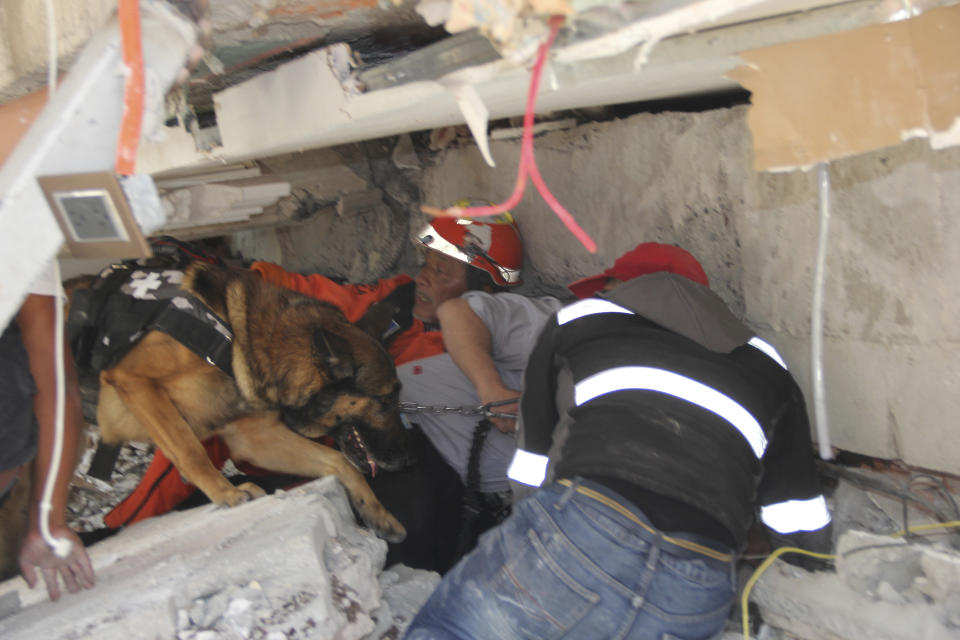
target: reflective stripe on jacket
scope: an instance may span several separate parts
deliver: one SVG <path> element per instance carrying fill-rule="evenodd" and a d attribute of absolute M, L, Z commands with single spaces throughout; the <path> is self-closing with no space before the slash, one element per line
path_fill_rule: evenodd
<path fill-rule="evenodd" d="M 521 407 L 522 443 L 510 471 L 511 479 L 530 484 L 579 475 L 596 479 L 606 478 L 689 505 L 722 525 L 740 546 L 760 506 L 764 523 L 782 535 L 822 529 L 830 520 L 815 471 L 809 427 L 802 395 L 774 348 L 758 339 L 745 340 L 728 352 L 714 350 L 656 323 L 611 300 L 587 299 L 565 307 L 546 325 L 528 364 Z M 633 287 L 638 295 L 644 295 L 642 282 Z M 709 313 L 697 318 L 708 323 Z M 664 306 L 677 303 L 666 299 Z"/>

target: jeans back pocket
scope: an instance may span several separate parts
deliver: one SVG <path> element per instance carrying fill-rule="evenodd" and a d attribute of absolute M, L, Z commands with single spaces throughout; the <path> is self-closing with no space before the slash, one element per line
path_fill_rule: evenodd
<path fill-rule="evenodd" d="M 530 529 L 522 546 L 499 571 L 496 578 L 497 596 L 501 603 L 511 602 L 507 615 L 513 618 L 511 626 L 521 632 L 524 638 L 546 639 L 560 636 L 583 619 L 601 599 L 597 594 L 573 578 L 563 568 L 568 562 L 578 562 L 571 552 L 570 556 L 559 557 L 550 553 L 538 534 Z"/>

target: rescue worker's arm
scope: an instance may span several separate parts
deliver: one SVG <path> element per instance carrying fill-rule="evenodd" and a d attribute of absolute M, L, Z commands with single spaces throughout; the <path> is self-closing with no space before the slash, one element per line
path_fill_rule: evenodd
<path fill-rule="evenodd" d="M 94 571 L 83 544 L 66 523 L 66 503 L 76 461 L 77 445 L 83 423 L 78 382 L 69 348 L 64 338 L 64 417 L 63 448 L 51 499 L 49 518 L 50 531 L 54 538 L 65 538 L 71 542 L 71 552 L 64 558 L 57 557 L 41 536 L 39 523 L 40 506 L 54 448 L 56 400 L 55 333 L 55 297 L 31 294 L 27 297 L 17 317 L 37 391 L 33 401 L 38 427 L 37 453 L 35 461 L 28 530 L 19 555 L 20 568 L 31 589 L 37 584 L 37 568 L 42 575 L 51 599 L 56 601 L 60 595 L 59 576 L 71 593 L 94 586 Z"/>
<path fill-rule="evenodd" d="M 259 274 L 263 280 L 336 305 L 344 314 L 350 322 L 357 322 L 371 305 L 385 298 L 398 287 L 413 280 L 408 276 L 402 275 L 378 281 L 368 285 L 339 284 L 328 278 L 319 274 L 303 275 L 288 271 L 276 264 L 265 262 L 255 262 L 250 266 L 251 270 Z"/>
<path fill-rule="evenodd" d="M 446 349 L 450 356 L 475 387 L 481 403 L 495 402 L 519 397 L 519 392 L 506 386 L 494 363 L 490 331 L 464 298 L 455 298 L 446 301 L 438 307 L 437 313 Z M 511 433 L 515 431 L 515 420 L 507 418 L 491 418 L 492 423 L 503 433 Z M 518 403 L 511 403 L 496 407 L 496 412 L 515 413 L 518 409 Z"/>
<path fill-rule="evenodd" d="M 758 491 L 760 518 L 773 547 L 794 546 L 821 553 L 830 553 L 832 548 L 832 525 L 831 518 L 815 467 L 812 441 L 803 396 L 796 384 L 790 380 L 789 402 L 775 428 L 763 461 L 764 473 Z M 801 557 L 788 554 L 783 559 L 804 566 L 810 564 Z"/>

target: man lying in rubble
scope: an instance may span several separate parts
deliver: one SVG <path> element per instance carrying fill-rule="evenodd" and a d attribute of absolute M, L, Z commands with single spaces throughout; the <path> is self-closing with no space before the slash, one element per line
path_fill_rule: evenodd
<path fill-rule="evenodd" d="M 378 473 L 368 480 L 379 500 L 406 526 L 408 539 L 390 547 L 387 562 L 444 572 L 472 545 L 479 530 L 493 525 L 509 512 L 509 483 L 505 474 L 516 445 L 511 420 L 494 417 L 492 425 L 479 426 L 484 415 L 430 412 L 426 407 L 468 407 L 517 398 L 522 371 L 539 329 L 561 304 L 555 298 L 533 299 L 502 291 L 520 284 L 523 251 L 519 233 L 509 213 L 498 218 L 468 219 L 435 219 L 416 236 L 416 243 L 425 249 L 423 265 L 415 279 L 403 274 L 368 285 L 341 285 L 321 275 L 302 276 L 270 263 L 256 262 L 250 267 L 266 281 L 336 304 L 353 323 L 385 326 L 381 338 L 397 366 L 401 385 L 401 402 L 422 406 L 424 410 L 409 416 L 412 453 L 417 462 L 406 470 Z M 158 452 L 137 489 L 104 519 L 112 529 L 172 509 L 193 491 L 174 473 L 164 474 L 170 463 Z M 503 374 L 491 385 L 489 372 L 475 387 L 446 353 L 445 343 L 453 337 L 452 351 L 465 343 L 464 321 L 483 330 L 485 364 Z M 215 464 L 221 465 L 230 455 L 221 442 L 206 447 Z M 460 298 L 463 306 L 450 307 L 447 317 L 438 319 L 438 307 L 446 301 Z M 496 407 L 498 412 L 516 411 L 516 403 Z"/>
<path fill-rule="evenodd" d="M 725 625 L 736 591 L 735 565 L 757 511 L 773 542 L 826 552 L 831 545 L 830 517 L 815 470 L 809 428 L 802 394 L 776 350 L 756 337 L 709 288 L 706 274 L 692 255 L 676 247 L 647 242 L 621 257 L 605 272 L 569 285 L 581 300 L 561 309 L 543 328 L 526 369 L 520 415 L 519 446 L 509 472 L 511 478 L 536 491 L 515 504 L 510 518 L 481 537 L 477 547 L 446 575 L 408 629 L 407 638 L 704 638 L 716 637 Z"/>

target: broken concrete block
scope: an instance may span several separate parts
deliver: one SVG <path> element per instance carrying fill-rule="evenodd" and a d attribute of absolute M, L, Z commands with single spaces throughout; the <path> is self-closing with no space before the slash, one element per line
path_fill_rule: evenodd
<path fill-rule="evenodd" d="M 760 577 L 751 593 L 751 600 L 758 605 L 764 621 L 797 637 L 812 640 L 834 637 L 850 640 L 944 640 L 960 636 L 954 608 L 953 589 L 960 574 L 960 556 L 948 548 L 914 544 L 895 538 L 855 531 L 842 534 L 837 545 L 836 572 L 808 572 L 779 560 Z M 943 569 L 926 573 L 928 564 Z M 927 593 L 943 594 L 942 598 L 934 600 Z"/>
<path fill-rule="evenodd" d="M 387 544 L 357 525 L 342 487 L 334 477 L 328 477 L 227 510 L 210 505 L 142 521 L 88 549 L 98 577 L 95 589 L 64 595 L 58 603 L 48 602 L 43 588 L 30 590 L 20 577 L 0 585 L 0 634 L 6 640 L 48 639 L 53 640 L 88 636 L 94 629 L 99 640 L 151 637 L 191 640 L 219 640 L 224 638 L 349 639 L 366 637 L 381 628 L 385 637 L 399 637 L 439 580 L 438 574 L 402 567 L 381 576 Z"/>
<path fill-rule="evenodd" d="M 878 535 L 861 531 L 849 531 L 839 538 L 837 548 L 838 557 L 836 563 L 838 575 L 850 588 L 871 599 L 893 602 L 913 602 L 942 604 L 953 594 L 960 594 L 960 554 L 946 546 L 911 543 L 904 539 Z"/>

